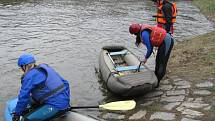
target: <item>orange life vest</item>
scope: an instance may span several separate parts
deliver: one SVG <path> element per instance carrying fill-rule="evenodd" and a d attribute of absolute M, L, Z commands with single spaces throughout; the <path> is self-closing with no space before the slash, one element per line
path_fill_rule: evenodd
<path fill-rule="evenodd" d="M 166 38 L 166 34 L 167 34 L 165 29 L 159 27 L 143 24 L 141 26 L 141 32 L 147 29 L 151 30 L 150 39 L 151 43 L 153 47 L 158 47 L 163 43 L 165 36 Z"/>
<path fill-rule="evenodd" d="M 157 14 L 156 18 L 157 16 L 157 22 L 160 23 L 165 24 L 166 23 L 166 19 L 165 18 L 162 10 L 163 4 L 160 4 L 158 8 Z M 172 23 L 175 23 L 176 21 L 177 12 L 177 8 L 176 3 L 171 3 L 172 5 Z"/>

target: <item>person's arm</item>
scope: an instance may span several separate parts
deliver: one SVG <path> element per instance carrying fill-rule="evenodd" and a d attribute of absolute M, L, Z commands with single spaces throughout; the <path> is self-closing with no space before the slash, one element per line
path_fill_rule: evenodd
<path fill-rule="evenodd" d="M 162 8 L 163 13 L 165 18 L 167 22 L 165 25 L 166 28 L 165 28 L 167 32 L 169 32 L 172 24 L 172 7 L 171 3 L 165 3 Z"/>
<path fill-rule="evenodd" d="M 27 105 L 31 103 L 31 96 L 30 94 L 32 89 L 37 85 L 43 81 L 45 81 L 46 77 L 46 75 L 38 70 L 37 69 L 33 69 L 27 76 L 23 78 L 22 83 L 22 85 L 19 93 L 18 100 L 15 110 L 15 113 L 18 115 L 22 115 L 22 112 L 26 109 Z"/>
<path fill-rule="evenodd" d="M 32 88 L 32 83 L 30 78 L 26 79 L 25 77 L 22 81 L 22 85 L 18 96 L 18 101 L 15 109 L 15 113 L 20 116 L 25 109 L 26 107 L 30 102 L 30 92 Z"/>
<path fill-rule="evenodd" d="M 150 32 L 147 30 L 143 31 L 141 34 L 142 40 L 145 45 L 147 49 L 147 52 L 145 56 L 145 60 L 147 60 L 151 55 L 153 51 L 153 48 L 150 41 Z"/>

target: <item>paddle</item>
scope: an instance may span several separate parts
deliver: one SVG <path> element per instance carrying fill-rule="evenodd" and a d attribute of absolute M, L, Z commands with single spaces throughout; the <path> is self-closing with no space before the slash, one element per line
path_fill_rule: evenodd
<path fill-rule="evenodd" d="M 72 109 L 76 109 L 91 108 L 101 108 L 109 110 L 130 110 L 135 108 L 136 104 L 137 103 L 133 100 L 129 100 L 125 101 L 119 101 L 107 103 L 102 105 L 94 106 L 85 106 L 71 107 L 67 109 L 67 111 L 71 111 Z"/>
<path fill-rule="evenodd" d="M 138 70 L 136 71 L 140 72 L 140 68 L 143 61 L 140 61 L 140 63 L 138 67 Z"/>

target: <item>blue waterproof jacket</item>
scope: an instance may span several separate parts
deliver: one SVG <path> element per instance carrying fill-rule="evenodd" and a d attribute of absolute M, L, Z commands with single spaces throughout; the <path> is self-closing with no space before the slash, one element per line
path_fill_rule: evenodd
<path fill-rule="evenodd" d="M 141 33 L 141 37 L 142 43 L 144 43 L 147 49 L 147 54 L 146 52 L 145 58 L 148 59 L 151 55 L 153 51 L 153 46 L 151 44 L 150 38 L 150 34 L 149 30 L 145 30 Z"/>
<path fill-rule="evenodd" d="M 50 105 L 60 110 L 66 109 L 70 104 L 70 90 L 68 81 L 64 79 L 56 72 L 52 68 L 45 64 L 41 64 L 37 67 L 32 69 L 26 73 L 22 80 L 22 84 L 18 98 L 18 100 L 15 111 L 17 115 L 21 115 L 23 111 L 24 111 L 28 104 L 31 104 L 31 97 L 41 103 Z"/>
<path fill-rule="evenodd" d="M 151 44 L 150 36 L 150 32 L 148 30 L 144 30 L 141 34 L 141 38 L 143 45 L 144 43 L 147 49 L 147 51 L 145 57 L 147 59 L 150 57 L 153 51 L 153 46 Z M 164 38 L 165 50 L 165 56 L 169 50 L 171 44 L 171 40 L 172 38 L 170 34 L 168 33 L 167 32 L 165 39 Z"/>

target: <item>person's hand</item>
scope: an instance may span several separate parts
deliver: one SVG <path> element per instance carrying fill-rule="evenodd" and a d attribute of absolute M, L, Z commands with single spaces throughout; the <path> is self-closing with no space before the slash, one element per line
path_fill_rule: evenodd
<path fill-rule="evenodd" d="M 20 116 L 18 115 L 14 112 L 12 114 L 12 121 L 19 121 L 20 120 Z"/>
<path fill-rule="evenodd" d="M 146 57 L 142 62 L 144 65 L 147 61 L 147 60 Z"/>

